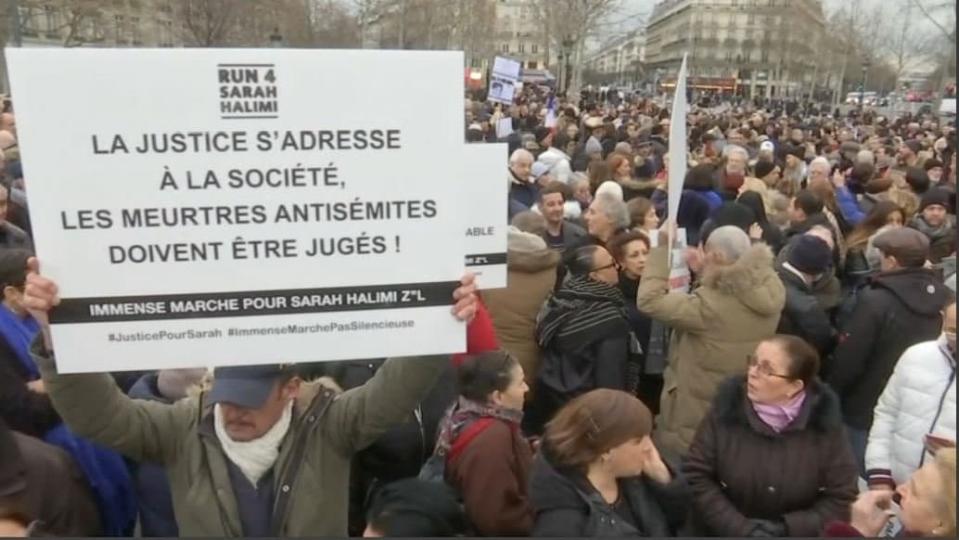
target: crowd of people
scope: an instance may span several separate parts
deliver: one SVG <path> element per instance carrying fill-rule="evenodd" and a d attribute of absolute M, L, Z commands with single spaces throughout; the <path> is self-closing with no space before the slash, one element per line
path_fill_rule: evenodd
<path fill-rule="evenodd" d="M 647 96 L 584 92 L 574 100 L 528 85 L 508 107 L 469 93 L 465 103 L 467 142 L 507 142 L 508 287 L 478 291 L 468 273 L 454 294 L 451 316 L 467 323 L 467 351 L 460 355 L 252 366 L 68 375 L 58 373 L 46 313 L 60 302 L 56 284 L 43 276 L 33 255 L 25 180 L 17 148 L 15 118 L 9 101 L 0 119 L 0 288 L 0 536 L 653 536 L 875 536 L 896 534 L 956 536 L 956 200 L 955 128 L 932 116 L 884 118 L 870 111 L 844 116 L 809 104 L 695 99 L 687 117 L 687 141 L 669 141 L 669 107 Z M 677 214 L 669 215 L 669 145 L 686 145 L 688 161 Z M 511 118 L 512 133 L 502 138 L 502 123 Z"/>

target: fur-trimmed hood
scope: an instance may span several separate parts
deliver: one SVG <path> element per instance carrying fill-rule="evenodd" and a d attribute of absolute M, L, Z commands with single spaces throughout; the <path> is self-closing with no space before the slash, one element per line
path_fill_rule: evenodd
<path fill-rule="evenodd" d="M 753 244 L 734 264 L 718 266 L 712 265 L 705 270 L 702 280 L 703 286 L 716 289 L 721 292 L 735 297 L 745 305 L 755 312 L 768 315 L 777 314 L 781 311 L 785 300 L 785 291 L 781 281 L 773 268 L 774 257 L 770 248 L 764 244 Z"/>
<path fill-rule="evenodd" d="M 535 273 L 556 267 L 560 259 L 560 253 L 549 248 L 543 238 L 534 234 L 526 233 L 512 227 L 508 230 L 508 242 L 507 265 L 509 270 L 527 273 Z"/>
<path fill-rule="evenodd" d="M 820 432 L 828 432 L 839 428 L 842 424 L 840 401 L 834 391 L 816 379 L 806 390 L 807 396 L 798 417 L 784 432 L 814 429 Z M 767 428 L 752 411 L 746 393 L 746 377 L 737 375 L 727 379 L 720 385 L 713 403 L 717 415 L 722 422 L 733 425 L 748 426 L 754 429 L 758 427 L 770 435 L 773 431 Z"/>

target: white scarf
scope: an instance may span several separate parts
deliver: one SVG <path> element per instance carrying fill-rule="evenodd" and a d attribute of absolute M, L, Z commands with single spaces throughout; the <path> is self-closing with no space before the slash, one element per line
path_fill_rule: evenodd
<path fill-rule="evenodd" d="M 273 466 L 279 456 L 279 447 L 291 424 L 292 416 L 293 401 L 291 400 L 280 419 L 262 436 L 249 442 L 238 442 L 231 439 L 225 429 L 222 413 L 219 403 L 214 406 L 215 426 L 215 432 L 225 454 L 241 471 L 254 487 L 265 473 Z"/>

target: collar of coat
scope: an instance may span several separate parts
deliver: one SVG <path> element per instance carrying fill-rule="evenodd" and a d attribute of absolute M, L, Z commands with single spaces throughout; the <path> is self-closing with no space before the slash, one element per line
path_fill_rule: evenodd
<path fill-rule="evenodd" d="M 293 408 L 293 426 L 295 427 L 306 414 L 319 414 L 342 391 L 333 380 L 327 377 L 322 377 L 315 380 L 302 383 Z M 199 397 L 200 407 L 198 408 L 200 416 L 198 423 L 198 430 L 201 435 L 208 436 L 216 440 L 214 424 L 213 404 L 208 401 L 208 392 L 204 391 Z"/>
<path fill-rule="evenodd" d="M 751 246 L 735 263 L 727 265 L 710 265 L 705 269 L 701 281 L 702 286 L 716 289 L 722 293 L 737 297 L 747 306 L 759 313 L 777 313 L 782 310 L 783 292 L 772 294 L 768 286 L 772 285 L 782 289 L 781 281 L 773 268 L 774 257 L 769 247 L 761 243 Z"/>
<path fill-rule="evenodd" d="M 760 434 L 774 437 L 791 432 L 812 429 L 821 432 L 828 432 L 839 428 L 842 424 L 840 401 L 834 392 L 816 379 L 807 389 L 807 397 L 796 420 L 778 434 L 759 419 L 747 397 L 746 390 L 746 379 L 742 376 L 734 376 L 724 381 L 720 386 L 713 404 L 720 421 L 726 424 L 748 427 Z"/>

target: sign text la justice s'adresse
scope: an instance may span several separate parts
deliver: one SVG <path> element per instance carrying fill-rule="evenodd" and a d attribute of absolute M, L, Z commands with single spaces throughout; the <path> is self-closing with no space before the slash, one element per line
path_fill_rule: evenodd
<path fill-rule="evenodd" d="M 462 144 L 462 108 L 461 53 L 405 51 L 10 49 L 7 54 L 16 106 L 22 159 L 29 164 L 30 206 L 37 250 L 46 274 L 59 283 L 63 304 L 50 315 L 60 371 L 71 372 L 340 359 L 463 351 L 464 327 L 450 316 L 451 295 L 470 251 L 462 232 L 472 225 L 462 187 L 450 178 L 491 156 Z M 501 244 L 480 253 L 505 253 L 505 215 Z M 403 79 L 405 84 L 386 87 L 380 81 Z"/>

